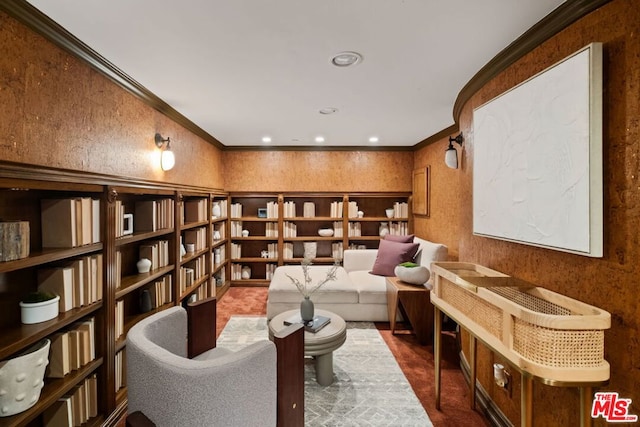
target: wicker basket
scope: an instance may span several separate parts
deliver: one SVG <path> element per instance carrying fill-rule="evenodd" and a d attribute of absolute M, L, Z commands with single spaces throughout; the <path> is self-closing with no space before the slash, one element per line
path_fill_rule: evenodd
<path fill-rule="evenodd" d="M 449 262 L 432 263 L 431 269 L 436 281 L 430 297 L 434 305 L 450 315 L 468 330 L 494 350 L 508 359 L 521 370 L 548 382 L 601 382 L 609 379 L 609 365 L 604 358 L 604 330 L 610 328 L 610 314 L 598 308 L 476 264 Z"/>

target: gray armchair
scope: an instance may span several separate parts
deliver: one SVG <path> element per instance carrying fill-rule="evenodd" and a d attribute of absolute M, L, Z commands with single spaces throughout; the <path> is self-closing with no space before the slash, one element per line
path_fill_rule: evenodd
<path fill-rule="evenodd" d="M 187 353 L 188 318 L 186 310 L 181 307 L 173 307 L 144 319 L 131 328 L 126 338 L 128 414 L 140 411 L 157 426 L 261 426 L 276 426 L 277 415 L 277 357 L 274 343 L 266 340 L 249 345 L 240 351 L 234 352 L 214 347 L 190 359 Z M 215 343 L 215 310 L 214 323 L 204 326 L 208 330 L 212 329 Z"/>

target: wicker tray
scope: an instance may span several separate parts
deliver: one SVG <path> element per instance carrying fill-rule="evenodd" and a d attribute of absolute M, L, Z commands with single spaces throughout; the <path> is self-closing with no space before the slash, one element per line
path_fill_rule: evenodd
<path fill-rule="evenodd" d="M 436 262 L 430 267 L 436 281 L 430 298 L 434 305 L 450 315 L 477 337 L 509 360 L 522 371 L 551 382 L 600 382 L 609 380 L 609 365 L 604 358 L 604 330 L 610 328 L 610 314 L 598 308 L 476 264 L 452 262 Z"/>

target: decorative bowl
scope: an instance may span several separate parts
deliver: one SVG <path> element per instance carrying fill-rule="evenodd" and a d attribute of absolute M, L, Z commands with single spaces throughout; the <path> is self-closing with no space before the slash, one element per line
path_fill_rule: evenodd
<path fill-rule="evenodd" d="M 323 228 L 318 230 L 318 234 L 323 237 L 329 237 L 333 236 L 335 230 L 327 228 Z"/>
<path fill-rule="evenodd" d="M 385 210 L 385 211 L 387 218 L 393 218 L 394 216 L 394 210 L 393 208 L 389 208 Z"/>
<path fill-rule="evenodd" d="M 423 285 L 429 280 L 430 276 L 430 270 L 423 266 L 407 267 L 401 265 L 397 265 L 394 270 L 394 274 L 402 281 L 409 284 L 414 285 Z"/>

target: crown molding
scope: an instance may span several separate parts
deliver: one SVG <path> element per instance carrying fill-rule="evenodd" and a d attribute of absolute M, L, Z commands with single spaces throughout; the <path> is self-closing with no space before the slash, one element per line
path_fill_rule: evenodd
<path fill-rule="evenodd" d="M 538 46 L 581 18 L 613 0 L 567 0 L 548 15 L 524 33 L 499 53 L 475 74 L 467 84 L 461 90 L 454 104 L 453 113 L 454 122 L 458 123 L 462 108 L 475 93 L 501 72 Z"/>
<path fill-rule="evenodd" d="M 324 147 L 308 146 L 226 146 L 125 73 L 30 4 L 24 0 L 2 0 L 0 4 L 0 9 L 59 47 L 89 64 L 93 68 L 150 106 L 206 141 L 224 151 L 390 151 L 415 151 L 439 140 L 457 131 L 460 114 L 465 103 L 479 90 L 493 78 L 533 49 L 582 17 L 613 0 L 568 0 L 532 27 L 499 53 L 473 76 L 458 94 L 453 109 L 453 116 L 455 124 L 429 137 L 413 146 L 394 147 L 390 146 L 328 146 Z"/>
<path fill-rule="evenodd" d="M 0 9 L 6 13 L 60 48 L 85 62 L 91 67 L 145 103 L 201 138 L 220 149 L 225 149 L 224 145 L 212 136 L 172 107 L 116 66 L 29 3 L 24 0 L 1 0 Z"/>

